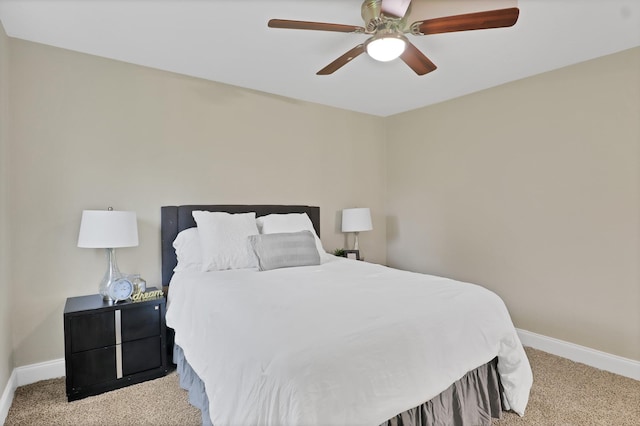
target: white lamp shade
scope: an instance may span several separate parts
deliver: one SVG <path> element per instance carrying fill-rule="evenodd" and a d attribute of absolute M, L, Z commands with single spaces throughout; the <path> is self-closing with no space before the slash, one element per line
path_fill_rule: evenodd
<path fill-rule="evenodd" d="M 372 230 L 372 224 L 370 210 L 369 208 L 353 208 L 351 209 L 344 209 L 342 212 L 342 232 L 359 232 Z"/>
<path fill-rule="evenodd" d="M 78 240 L 78 247 L 85 248 L 113 248 L 138 246 L 138 238 L 136 213 L 128 211 L 98 210 L 85 210 L 82 214 L 82 218 Z"/>

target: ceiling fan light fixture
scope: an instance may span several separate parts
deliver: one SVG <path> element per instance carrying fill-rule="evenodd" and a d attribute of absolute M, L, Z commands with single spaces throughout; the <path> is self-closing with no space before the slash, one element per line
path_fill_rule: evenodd
<path fill-rule="evenodd" d="M 406 47 L 406 39 L 401 33 L 387 33 L 383 34 L 377 34 L 366 42 L 366 50 L 369 56 L 378 61 L 387 62 L 398 58 L 404 51 Z"/>
<path fill-rule="evenodd" d="M 359 44 L 339 57 L 316 73 L 318 75 L 330 75 L 366 51 L 373 60 L 388 62 L 399 58 L 417 74 L 421 76 L 436 70 L 437 66 L 403 35 L 408 33 L 414 36 L 511 27 L 518 21 L 519 9 L 515 7 L 445 16 L 415 21 L 409 25 L 409 18 L 413 19 L 411 9 L 412 0 L 363 0 L 361 11 L 364 26 L 350 25 L 320 22 L 274 19 L 268 21 L 268 28 L 328 31 L 372 35 L 364 42 Z"/>

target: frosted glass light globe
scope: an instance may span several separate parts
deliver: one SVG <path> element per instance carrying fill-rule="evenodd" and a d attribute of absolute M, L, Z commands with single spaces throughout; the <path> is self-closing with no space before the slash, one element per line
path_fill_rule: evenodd
<path fill-rule="evenodd" d="M 366 46 L 366 50 L 369 56 L 378 61 L 387 62 L 396 59 L 405 51 L 406 44 L 403 36 L 387 36 L 386 37 L 374 38 L 369 41 Z"/>

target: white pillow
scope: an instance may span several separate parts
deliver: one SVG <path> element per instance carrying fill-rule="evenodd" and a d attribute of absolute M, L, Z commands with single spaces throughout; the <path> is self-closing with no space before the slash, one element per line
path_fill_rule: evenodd
<path fill-rule="evenodd" d="M 173 243 L 177 259 L 177 265 L 174 269 L 174 272 L 185 271 L 201 271 L 202 267 L 202 250 L 198 230 L 196 227 L 192 227 L 179 232 Z"/>
<path fill-rule="evenodd" d="M 323 248 L 322 243 L 316 232 L 310 219 L 306 213 L 290 213 L 288 214 L 270 214 L 265 216 L 257 217 L 256 222 L 259 230 L 261 234 L 283 233 L 304 231 L 305 230 L 311 231 L 314 236 L 317 250 L 322 259 L 326 253 Z"/>
<path fill-rule="evenodd" d="M 224 212 L 193 211 L 192 214 L 196 222 L 202 249 L 202 271 L 209 271 L 258 267 L 258 262 L 248 241 L 248 236 L 259 234 L 255 218 L 255 212 L 239 214 L 231 214 Z"/>

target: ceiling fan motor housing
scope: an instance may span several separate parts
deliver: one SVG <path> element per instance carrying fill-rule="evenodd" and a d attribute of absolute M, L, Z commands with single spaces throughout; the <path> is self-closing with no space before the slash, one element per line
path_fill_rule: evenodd
<path fill-rule="evenodd" d="M 381 0 L 364 0 L 361 9 L 361 14 L 365 24 L 365 27 L 368 33 L 371 33 L 375 32 L 378 25 L 382 20 L 380 15 L 381 7 Z"/>
<path fill-rule="evenodd" d="M 405 25 L 406 15 L 408 15 L 408 10 L 404 17 L 387 16 L 382 11 L 382 0 L 364 0 L 361 9 L 361 13 L 367 33 L 374 33 L 383 28 L 387 29 L 392 28 L 397 31 L 403 32 L 403 26 Z"/>

